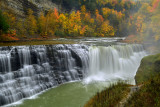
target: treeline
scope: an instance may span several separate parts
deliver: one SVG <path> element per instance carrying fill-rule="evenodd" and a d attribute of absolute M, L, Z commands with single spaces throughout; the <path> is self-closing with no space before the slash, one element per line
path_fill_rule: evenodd
<path fill-rule="evenodd" d="M 149 2 L 143 2 L 141 8 L 134 14 L 129 16 L 128 20 L 123 20 L 121 26 L 120 24 L 120 29 L 122 29 L 122 31 L 125 31 L 123 35 L 130 35 L 130 36 L 133 41 L 149 43 L 159 43 L 160 41 L 160 0 L 152 0 Z M 123 30 L 124 29 L 126 30 Z"/>
<path fill-rule="evenodd" d="M 104 37 L 104 36 L 108 37 L 113 36 L 128 36 L 126 35 L 122 35 L 123 33 L 127 28 L 124 29 L 119 27 L 122 27 L 123 21 L 128 19 L 131 13 L 135 13 L 139 8 L 142 4 L 140 2 L 136 2 L 125 0 L 71 0 L 53 0 L 53 2 L 57 2 L 57 4 L 59 4 L 67 8 L 68 9 L 74 9 L 74 10 L 68 13 L 62 13 L 58 12 L 56 8 L 52 10 L 48 10 L 47 12 L 43 12 L 43 11 L 38 15 L 40 16 L 34 16 L 33 14 L 34 12 L 30 9 L 28 9 L 28 13 L 27 13 L 25 18 L 20 18 L 16 16 L 8 11 L 3 11 L 2 15 L 5 16 L 7 22 L 9 26 L 8 33 L 7 31 L 9 37 L 25 38 L 32 37 L 39 37 L 41 36 L 45 38 L 50 37 L 66 37 L 93 36 L 99 36 Z M 71 7 L 66 7 L 66 6 L 70 6 Z M 3 29 L 0 30 L 3 31 Z M 76 8 L 73 7 L 78 7 Z"/>
<path fill-rule="evenodd" d="M 134 0 L 52 0 L 52 2 L 56 2 L 55 3 L 60 5 L 68 10 L 68 11 L 72 9 L 80 10 L 82 5 L 85 5 L 88 12 L 89 10 L 92 13 L 94 13 L 96 9 L 100 10 L 105 7 L 107 7 L 111 9 L 114 9 L 118 11 L 123 11 L 123 9 L 127 10 L 132 8 L 132 10 L 135 10 L 138 6 L 139 8 L 139 3 L 141 2 L 137 2 L 135 3 Z M 134 2 L 136 5 L 133 5 Z"/>

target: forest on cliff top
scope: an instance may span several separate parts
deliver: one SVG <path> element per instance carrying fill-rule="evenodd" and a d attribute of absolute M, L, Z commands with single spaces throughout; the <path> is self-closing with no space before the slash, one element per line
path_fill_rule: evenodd
<path fill-rule="evenodd" d="M 6 7 L 8 9 L 1 9 L 0 14 L 0 35 L 2 41 L 11 40 L 32 40 L 33 38 L 38 39 L 47 39 L 61 37 L 104 37 L 125 36 L 129 36 L 132 41 L 136 42 L 149 41 L 147 42 L 159 41 L 160 39 L 159 31 L 160 25 L 160 0 L 142 1 L 120 0 L 53 0 L 51 1 L 61 6 L 68 11 L 61 12 L 56 8 L 45 11 L 41 11 L 38 16 L 33 14 L 36 12 L 29 8 L 26 9 L 27 11 L 24 18 L 18 17 L 14 12 L 14 11 Z M 2 4 L 0 1 L 0 5 Z"/>

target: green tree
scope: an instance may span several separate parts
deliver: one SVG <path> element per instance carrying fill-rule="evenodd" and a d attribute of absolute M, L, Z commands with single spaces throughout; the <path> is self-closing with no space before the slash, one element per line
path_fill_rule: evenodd
<path fill-rule="evenodd" d="M 4 15 L 3 16 L 1 9 L 0 11 L 0 32 L 6 33 L 7 32 L 9 28 L 9 24 L 8 24 Z"/>

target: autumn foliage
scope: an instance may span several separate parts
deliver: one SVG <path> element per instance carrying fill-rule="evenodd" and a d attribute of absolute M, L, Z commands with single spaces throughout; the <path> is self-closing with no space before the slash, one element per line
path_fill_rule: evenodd
<path fill-rule="evenodd" d="M 45 11 L 41 11 L 36 17 L 34 11 L 28 8 L 25 18 L 19 18 L 14 14 L 4 10 L 0 16 L 5 16 L 8 28 L 7 28 L 5 32 L 3 30 L 3 35 L 5 35 L 9 38 L 13 38 L 13 37 L 21 39 L 34 38 L 41 38 L 64 37 L 102 37 L 125 36 L 132 35 L 136 35 L 136 38 L 139 38 L 139 40 L 143 40 L 146 38 L 150 38 L 155 41 L 159 41 L 160 39 L 159 33 L 160 23 L 159 25 L 160 19 L 160 12 L 159 8 L 160 0 L 151 0 L 151 2 L 135 2 L 128 0 L 91 0 L 93 1 L 85 0 L 79 0 L 79 2 L 75 1 L 72 2 L 76 2 L 78 6 L 75 10 L 68 12 L 59 12 L 56 8 Z M 12 34 L 12 31 L 16 31 L 15 35 Z M 68 1 L 66 2 L 70 4 L 74 4 Z M 0 32 L 2 36 L 2 29 Z M 151 37 L 147 35 L 153 35 Z M 9 36 L 9 34 L 13 36 Z M 64 2 L 64 0 L 61 1 Z M 67 7 L 70 8 L 72 7 Z"/>
<path fill-rule="evenodd" d="M 13 14 L 7 11 L 4 11 L 3 14 L 7 17 L 7 21 L 10 26 L 9 32 L 11 30 L 17 31 L 15 37 L 22 39 L 32 38 L 36 38 L 43 37 L 41 38 L 60 37 L 80 37 L 96 36 L 105 37 L 116 36 L 118 31 L 117 28 L 118 25 L 115 24 L 120 24 L 121 20 L 125 18 L 125 12 L 132 8 L 124 9 L 116 8 L 114 8 L 120 4 L 122 5 L 118 6 L 122 8 L 128 7 L 128 5 L 124 6 L 126 2 L 125 1 L 121 2 L 118 2 L 110 0 L 106 1 L 100 0 L 86 1 L 88 0 L 80 0 L 78 4 L 79 8 L 75 10 L 68 13 L 60 13 L 56 8 L 48 10 L 49 11 L 41 11 L 38 16 L 35 16 L 34 11 L 30 9 L 27 10 L 27 13 L 24 19 L 19 18 L 17 17 Z M 117 22 L 116 23 L 112 23 L 114 22 L 110 19 L 115 19 L 113 20 Z M 110 4 L 110 7 L 106 6 Z M 76 2 L 78 1 L 74 1 L 72 2 Z M 70 2 L 67 3 L 71 4 Z M 63 0 L 61 1 L 64 2 Z M 134 3 L 130 4 L 131 5 Z"/>
<path fill-rule="evenodd" d="M 127 35 L 137 35 L 133 37 L 129 36 L 128 39 L 131 39 L 128 41 L 134 41 L 146 43 L 158 43 L 160 40 L 160 8 L 160 0 L 151 0 L 151 2 L 147 2 L 141 3 L 141 6 L 138 11 L 125 21 L 120 25 L 122 30 L 120 31 L 126 31 Z M 127 27 L 122 27 L 125 26 Z"/>

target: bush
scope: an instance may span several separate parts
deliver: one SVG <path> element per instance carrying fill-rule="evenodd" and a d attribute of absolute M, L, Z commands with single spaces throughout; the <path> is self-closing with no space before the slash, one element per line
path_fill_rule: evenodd
<path fill-rule="evenodd" d="M 5 16 L 3 15 L 1 9 L 0 11 L 0 31 L 4 32 L 2 33 L 7 33 L 8 29 L 9 29 L 9 25 L 6 20 Z"/>

